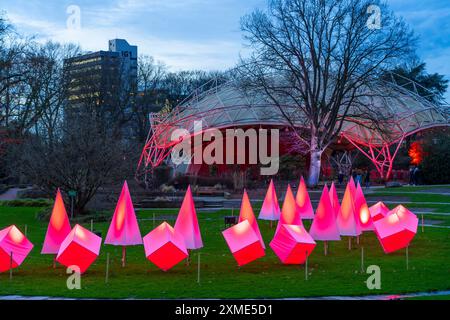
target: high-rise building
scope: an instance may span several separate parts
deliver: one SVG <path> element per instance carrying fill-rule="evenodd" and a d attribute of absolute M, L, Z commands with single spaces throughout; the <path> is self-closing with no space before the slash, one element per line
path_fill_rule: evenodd
<path fill-rule="evenodd" d="M 84 103 L 94 103 L 98 105 L 110 104 L 119 97 L 135 94 L 137 87 L 137 62 L 138 50 L 137 46 L 129 45 L 127 41 L 122 39 L 109 40 L 109 50 L 84 54 L 65 60 L 64 65 L 68 83 L 68 107 L 78 106 Z"/>

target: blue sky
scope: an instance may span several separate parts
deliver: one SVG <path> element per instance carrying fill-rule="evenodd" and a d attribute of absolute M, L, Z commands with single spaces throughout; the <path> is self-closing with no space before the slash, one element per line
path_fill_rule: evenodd
<path fill-rule="evenodd" d="M 267 0 L 101 0 L 97 1 L 79 0 L 0 0 L 0 10 L 4 11 L 20 32 L 29 35 L 35 35 L 41 40 L 51 39 L 62 42 L 72 42 L 79 43 L 83 49 L 93 51 L 107 48 L 107 40 L 114 38 L 126 38 L 130 43 L 138 45 L 141 54 L 148 54 L 164 62 L 174 70 L 185 69 L 225 69 L 234 65 L 240 54 L 246 54 L 239 23 L 240 17 L 258 7 L 264 8 Z M 450 79 L 450 0 L 387 0 L 390 7 L 410 24 L 421 38 L 418 52 L 421 58 L 427 63 L 429 72 L 438 72 L 444 74 Z M 66 23 L 68 16 L 66 10 L 69 5 L 78 5 L 81 10 L 81 31 L 67 30 Z M 449 92 L 446 99 L 450 100 Z"/>

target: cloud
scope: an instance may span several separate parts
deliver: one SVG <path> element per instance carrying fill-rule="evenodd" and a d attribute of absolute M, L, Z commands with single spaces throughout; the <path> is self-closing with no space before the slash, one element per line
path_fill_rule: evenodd
<path fill-rule="evenodd" d="M 226 69 L 234 66 L 238 58 L 239 53 L 242 48 L 241 44 L 232 41 L 220 40 L 207 40 L 165 39 L 152 35 L 146 34 L 145 30 L 138 32 L 117 26 L 112 25 L 88 26 L 82 22 L 82 26 L 80 30 L 67 29 L 66 25 L 39 19 L 33 19 L 29 17 L 16 14 L 9 14 L 9 19 L 21 29 L 38 31 L 37 40 L 43 42 L 51 40 L 63 43 L 75 43 L 80 45 L 83 49 L 88 51 L 107 50 L 108 40 L 115 38 L 124 38 L 132 44 L 138 45 L 139 53 L 153 55 L 157 60 L 161 60 L 174 70 L 187 69 L 204 69 L 211 70 Z"/>

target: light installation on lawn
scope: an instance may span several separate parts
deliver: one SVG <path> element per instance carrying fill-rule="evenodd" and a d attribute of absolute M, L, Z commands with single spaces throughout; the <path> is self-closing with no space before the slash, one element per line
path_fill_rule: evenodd
<path fill-rule="evenodd" d="M 249 222 L 252 228 L 260 240 L 261 244 L 261 245 L 265 250 L 265 245 L 259 229 L 258 223 L 255 217 L 249 198 L 246 190 L 244 190 L 244 194 L 243 197 L 240 211 L 239 222 L 242 222 L 246 220 Z"/>
<path fill-rule="evenodd" d="M 306 184 L 304 179 L 302 175 L 299 185 L 296 197 L 296 201 L 300 216 L 303 219 L 314 219 L 314 212 L 309 195 L 308 193 Z"/>
<path fill-rule="evenodd" d="M 126 261 L 126 247 L 129 246 L 141 245 L 143 242 L 136 217 L 134 208 L 128 186 L 127 182 L 125 181 L 118 201 L 116 207 L 105 241 L 106 244 L 117 246 L 122 246 L 122 266 L 125 267 Z"/>
<path fill-rule="evenodd" d="M 203 243 L 199 226 L 192 193 L 190 185 L 188 188 L 180 210 L 174 227 L 174 231 L 182 236 L 185 242 L 186 248 L 189 250 L 194 250 L 199 249 L 203 247 Z"/>
<path fill-rule="evenodd" d="M 271 180 L 260 212 L 258 219 L 262 220 L 266 220 L 273 221 L 279 220 L 280 216 L 280 209 L 278 200 L 273 180 Z"/>
<path fill-rule="evenodd" d="M 277 226 L 276 232 L 278 232 L 282 225 L 286 224 L 289 225 L 299 225 L 299 226 L 303 225 L 299 210 L 291 189 L 290 185 L 288 185 L 284 201 L 280 218 L 279 222 Z"/>
<path fill-rule="evenodd" d="M 391 211 L 383 218 L 374 223 L 375 232 L 384 251 L 388 254 L 399 250 L 408 247 L 417 232 L 418 224 L 418 220 L 417 216 L 401 205 Z"/>
<path fill-rule="evenodd" d="M 365 203 L 361 188 L 350 181 L 347 186 L 338 217 L 330 201 L 334 198 L 325 184 L 309 233 L 304 227 L 290 186 L 288 187 L 278 227 L 270 246 L 283 264 L 303 264 L 316 246 L 315 240 L 325 241 L 325 253 L 327 254 L 327 241 L 340 241 L 340 235 L 357 235 L 361 233 L 359 218 L 363 224 L 372 221 L 375 233 L 385 253 L 391 253 L 408 247 L 417 233 L 418 219 L 413 213 L 401 205 L 388 212 L 387 206 L 380 202 L 370 208 L 360 205 L 364 213 L 356 214 L 354 208 L 353 191 L 356 195 L 360 192 L 360 203 Z M 174 229 L 166 221 L 145 236 L 143 240 L 145 256 L 159 268 L 166 272 L 189 256 L 188 248 L 201 248 L 203 244 L 193 202 L 192 194 L 189 187 L 176 223 L 187 227 Z M 244 190 L 239 223 L 222 232 L 226 242 L 234 258 L 239 266 L 243 266 L 265 256 L 265 246 L 247 192 Z M 76 225 L 61 243 L 55 260 L 67 267 L 77 266 L 81 273 L 85 273 L 99 256 L 102 238 L 79 225 Z M 0 231 L 0 273 L 20 266 L 34 246 L 14 225 Z M 124 220 L 120 223 L 114 220 L 119 217 L 119 213 L 113 220 L 112 225 L 122 227 L 127 224 Z M 121 198 L 126 200 L 129 191 L 125 184 Z M 62 204 L 57 200 L 58 204 L 57 209 Z M 346 223 L 343 228 L 342 221 Z"/>
<path fill-rule="evenodd" d="M 16 268 L 20 266 L 33 248 L 33 245 L 17 227 L 14 225 L 1 230 L 0 231 L 0 273 L 10 270 L 12 268 Z"/>
<path fill-rule="evenodd" d="M 179 234 L 166 222 L 163 223 L 144 237 L 143 241 L 144 241 L 145 254 L 148 260 L 155 264 L 159 268 L 164 271 L 168 271 L 176 265 L 188 257 L 188 252 L 185 243 L 184 238 Z"/>
<path fill-rule="evenodd" d="M 55 255 L 57 254 L 62 243 L 67 236 L 71 231 L 71 227 L 61 194 L 60 190 L 58 189 L 49 223 L 46 234 L 41 254 L 51 254 Z"/>
<path fill-rule="evenodd" d="M 83 274 L 97 258 L 100 252 L 102 238 L 86 229 L 80 225 L 76 225 L 62 243 L 58 252 L 56 259 L 57 262 L 67 267 L 75 266 L 79 267 L 80 273 Z"/>

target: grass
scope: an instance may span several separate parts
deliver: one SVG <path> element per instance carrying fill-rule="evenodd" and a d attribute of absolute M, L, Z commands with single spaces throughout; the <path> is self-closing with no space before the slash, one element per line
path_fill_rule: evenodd
<path fill-rule="evenodd" d="M 431 186 L 403 186 L 400 188 L 389 188 L 394 192 L 398 191 L 405 192 L 416 192 L 432 190 L 436 189 L 449 191 L 450 189 L 450 185 L 433 185 Z"/>
<path fill-rule="evenodd" d="M 370 199 L 381 197 L 397 197 L 406 198 L 412 202 L 422 202 L 449 203 L 450 207 L 450 195 L 436 194 L 418 193 L 398 192 L 392 193 L 388 191 L 377 191 L 367 195 L 367 198 Z"/>
<path fill-rule="evenodd" d="M 385 255 L 373 233 L 365 234 L 362 240 L 365 254 L 365 266 L 379 265 L 382 273 L 382 289 L 375 291 L 368 290 L 365 283 L 369 275 L 361 272 L 361 250 L 355 245 L 352 251 L 347 250 L 347 240 L 330 243 L 330 254 L 324 257 L 323 243 L 319 242 L 309 261 L 309 280 L 305 281 L 305 266 L 283 266 L 268 245 L 274 233 L 268 222 L 260 221 L 259 225 L 267 246 L 266 256 L 242 268 L 238 268 L 221 234 L 223 227 L 223 216 L 231 214 L 230 210 L 222 210 L 212 213 L 198 213 L 199 221 L 205 246 L 201 251 L 201 283 L 197 284 L 197 252 L 192 253 L 192 265 L 186 266 L 183 262 L 165 274 L 146 259 L 142 246 L 127 248 L 128 262 L 126 269 L 120 266 L 121 248 L 102 245 L 100 256 L 82 278 L 82 289 L 70 291 L 66 285 L 67 275 L 64 267 L 52 268 L 52 257 L 40 255 L 47 224 L 36 220 L 36 215 L 43 208 L 0 206 L 0 229 L 15 223 L 22 231 L 27 224 L 29 239 L 35 244 L 35 248 L 19 269 L 14 270 L 13 280 L 9 281 L 9 273 L 0 274 L 0 295 L 48 296 L 81 298 L 283 298 L 345 295 L 396 294 L 450 289 L 450 231 L 445 229 L 427 228 L 425 233 L 419 232 L 409 248 L 409 271 L 406 270 L 405 249 L 390 255 Z M 153 229 L 152 216 L 176 214 L 178 210 L 148 210 L 138 212 L 141 231 L 143 236 Z M 111 254 L 112 259 L 110 269 L 109 283 L 105 284 L 106 252 Z M 106 235 L 108 223 L 95 223 L 95 229 Z M 85 227 L 90 228 L 89 223 L 84 223 Z"/>

